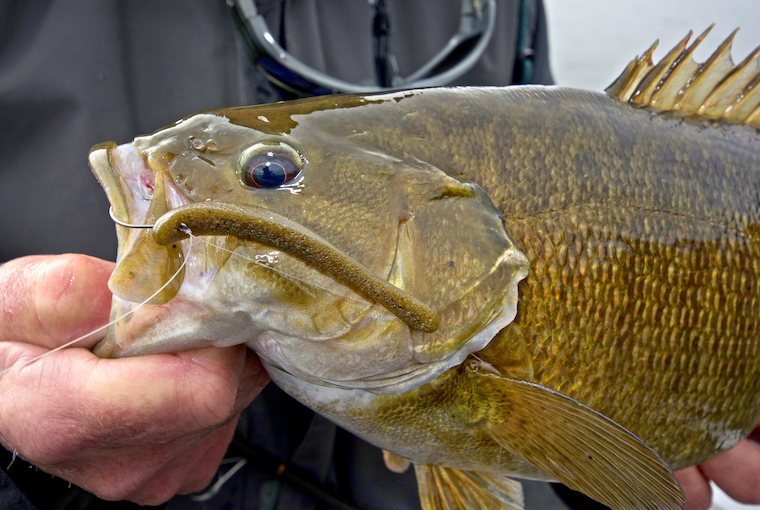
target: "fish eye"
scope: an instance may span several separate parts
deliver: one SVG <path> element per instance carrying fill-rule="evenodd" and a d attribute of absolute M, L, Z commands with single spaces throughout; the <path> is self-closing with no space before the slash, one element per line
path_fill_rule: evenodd
<path fill-rule="evenodd" d="M 261 188 L 270 189 L 277 188 L 295 179 L 302 169 L 303 161 L 299 153 L 287 144 L 275 142 L 258 143 L 247 149 L 240 155 L 239 172 L 239 177 L 242 184 L 250 188 Z"/>

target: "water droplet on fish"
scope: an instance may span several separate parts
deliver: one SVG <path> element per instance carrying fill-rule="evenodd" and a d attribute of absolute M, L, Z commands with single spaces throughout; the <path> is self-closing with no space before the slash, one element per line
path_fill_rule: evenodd
<path fill-rule="evenodd" d="M 268 264 L 275 264 L 278 260 L 277 255 L 278 257 L 279 252 L 273 251 L 266 254 L 260 254 L 254 256 L 254 260 L 258 263 L 267 265 Z"/>

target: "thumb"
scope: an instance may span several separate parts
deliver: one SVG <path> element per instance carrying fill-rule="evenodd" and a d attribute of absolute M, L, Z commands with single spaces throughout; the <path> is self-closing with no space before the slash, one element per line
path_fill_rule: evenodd
<path fill-rule="evenodd" d="M 0 267 L 0 341 L 33 344 L 48 348 L 56 347 L 107 324 L 110 308 L 111 294 L 107 286 L 107 281 L 113 269 L 114 263 L 83 255 L 68 254 L 55 256 L 45 255 L 24 257 L 12 260 Z M 90 348 L 105 334 L 101 333 L 76 346 Z"/>

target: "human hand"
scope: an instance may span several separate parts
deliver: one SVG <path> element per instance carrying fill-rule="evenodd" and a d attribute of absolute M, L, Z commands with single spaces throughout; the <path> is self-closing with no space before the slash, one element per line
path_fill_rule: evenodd
<path fill-rule="evenodd" d="M 709 483 L 710 479 L 732 498 L 739 502 L 749 504 L 760 504 L 760 448 L 749 440 L 745 439 L 733 448 L 702 464 L 678 471 L 674 474 L 680 482 L 686 496 L 685 510 L 707 510 L 711 505 L 712 493 Z M 753 431 L 753 436 L 760 435 L 760 425 Z"/>
<path fill-rule="evenodd" d="M 254 354 L 243 346 L 222 349 L 211 347 L 179 353 L 110 360 L 97 358 L 89 350 L 103 334 L 92 336 L 74 348 L 63 349 L 24 367 L 25 361 L 107 323 L 111 299 L 106 283 L 114 264 L 82 255 L 24 257 L 0 266 L 0 371 L 11 368 L 0 376 L 0 442 L 6 449 L 18 451 L 19 456 L 45 471 L 70 481 L 106 500 L 126 500 L 149 505 L 161 504 L 175 494 L 199 491 L 211 481 L 233 435 L 238 416 L 270 380 Z"/>

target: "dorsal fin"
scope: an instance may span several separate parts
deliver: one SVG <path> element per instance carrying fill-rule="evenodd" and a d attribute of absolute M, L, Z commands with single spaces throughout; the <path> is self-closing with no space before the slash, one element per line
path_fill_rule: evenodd
<path fill-rule="evenodd" d="M 659 112 L 675 112 L 684 116 L 698 115 L 709 119 L 748 124 L 760 129 L 760 46 L 739 65 L 735 65 L 730 55 L 731 44 L 738 30 L 733 31 L 705 63 L 697 63 L 693 58 L 693 53 L 712 28 L 711 26 L 698 37 L 691 46 L 687 47 L 692 31 L 683 39 L 655 66 L 651 58 L 657 42 L 640 57 L 634 58 L 619 77 L 606 89 L 607 93 L 622 102 Z"/>

